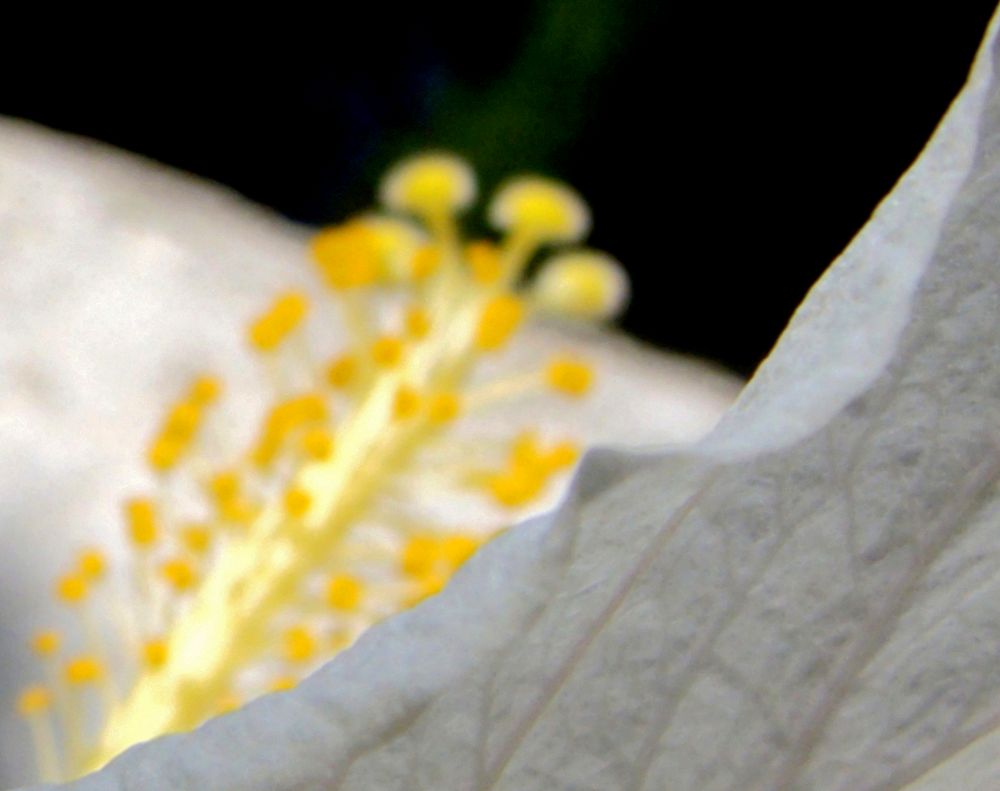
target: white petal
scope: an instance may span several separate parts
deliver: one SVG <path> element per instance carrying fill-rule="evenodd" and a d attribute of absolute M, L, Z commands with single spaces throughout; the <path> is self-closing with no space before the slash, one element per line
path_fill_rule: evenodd
<path fill-rule="evenodd" d="M 1000 93 L 994 73 L 996 18 L 972 80 L 927 151 L 802 309 L 788 335 L 727 422 L 696 451 L 637 456 L 595 452 L 576 482 L 575 497 L 555 514 L 511 531 L 470 562 L 441 596 L 372 630 L 358 645 L 292 692 L 273 696 L 191 733 L 135 748 L 73 791 L 200 789 L 596 789 L 896 789 L 924 776 L 924 788 L 993 788 L 1000 758 L 988 745 L 958 754 L 935 785 L 933 767 L 994 730 L 1000 718 L 1000 431 Z M 870 350 L 846 342 L 838 330 L 869 338 Z M 908 227 L 915 215 L 932 230 Z"/>
<path fill-rule="evenodd" d="M 228 418 L 234 431 L 252 432 L 265 390 L 243 342 L 244 326 L 280 290 L 296 284 L 309 290 L 314 286 L 304 252 L 307 233 L 222 190 L 117 151 L 15 121 L 0 121 L 0 537 L 0 669 L 0 787 L 30 780 L 32 770 L 25 726 L 6 706 L 21 686 L 37 676 L 23 643 L 32 629 L 49 624 L 54 608 L 48 592 L 56 573 L 70 561 L 75 547 L 96 542 L 121 555 L 119 503 L 124 496 L 149 485 L 140 468 L 142 450 L 166 402 L 195 372 L 218 371 L 226 381 Z M 692 439 L 707 431 L 736 393 L 737 380 L 689 361 L 646 350 L 627 340 L 601 332 L 572 339 L 591 352 L 603 374 L 596 399 L 543 414 L 544 404 L 532 409 L 535 420 L 588 441 L 661 444 Z M 561 348 L 569 338 L 565 331 L 541 328 L 524 347 Z"/>

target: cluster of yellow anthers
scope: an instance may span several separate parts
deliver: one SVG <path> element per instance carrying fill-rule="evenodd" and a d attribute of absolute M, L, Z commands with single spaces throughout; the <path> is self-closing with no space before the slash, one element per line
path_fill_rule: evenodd
<path fill-rule="evenodd" d="M 417 454 L 448 445 L 452 423 L 499 400 L 546 389 L 576 398 L 591 386 L 591 367 L 568 355 L 506 380 L 472 385 L 469 377 L 478 361 L 504 348 L 528 314 L 545 312 L 594 321 L 615 315 L 626 299 L 627 281 L 619 266 L 606 255 L 580 248 L 553 254 L 527 279 L 524 271 L 544 246 L 581 240 L 589 227 L 588 209 L 571 190 L 536 176 L 515 179 L 499 190 L 490 207 L 490 222 L 505 234 L 501 242 L 460 240 L 457 216 L 475 197 L 475 179 L 467 164 L 450 155 L 430 153 L 401 163 L 384 179 L 380 198 L 392 215 L 366 215 L 318 233 L 311 248 L 319 273 L 336 298 L 350 340 L 345 352 L 322 365 L 314 364 L 302 326 L 311 307 L 304 293 L 284 293 L 249 327 L 249 341 L 275 376 L 275 402 L 247 453 L 219 464 L 201 429 L 222 388 L 212 377 L 199 378 L 169 412 L 147 453 L 158 482 L 159 495 L 126 503 L 127 534 L 136 554 L 128 597 L 112 596 L 103 554 L 89 548 L 56 584 L 56 597 L 78 614 L 83 652 L 64 655 L 59 632 L 40 631 L 30 643 L 47 670 L 48 682 L 24 691 L 18 707 L 31 725 L 43 778 L 63 779 L 99 766 L 135 742 L 190 727 L 260 691 L 289 688 L 306 672 L 345 646 L 373 622 L 434 594 L 492 531 L 481 526 L 442 526 L 390 495 L 398 481 L 426 462 Z M 573 442 L 545 442 L 528 429 L 513 438 L 502 463 L 490 469 L 465 469 L 453 485 L 471 487 L 508 509 L 531 504 L 555 474 L 573 465 L 578 453 Z M 195 505 L 170 496 L 179 475 L 203 494 Z M 121 629 L 111 636 L 93 616 L 121 612 Z"/>

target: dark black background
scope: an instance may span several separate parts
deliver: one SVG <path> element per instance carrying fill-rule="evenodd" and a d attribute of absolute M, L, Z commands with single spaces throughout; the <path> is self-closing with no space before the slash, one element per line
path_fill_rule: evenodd
<path fill-rule="evenodd" d="M 509 170 L 539 170 L 572 182 L 590 201 L 596 218 L 591 242 L 616 254 L 632 272 L 636 295 L 624 322 L 629 330 L 659 345 L 708 356 L 748 375 L 766 353 L 803 295 L 917 154 L 963 82 L 994 5 L 991 0 L 919 5 L 911 2 L 685 4 L 638 0 L 512 0 L 504 4 L 331 6 L 322 12 L 272 6 L 255 18 L 245 10 L 212 26 L 198 16 L 153 10 L 148 19 L 62 20 L 58 37 L 43 27 L 8 28 L 9 47 L 1 58 L 0 111 L 101 139 L 232 186 L 294 219 L 312 223 L 332 221 L 369 203 L 377 174 L 398 155 L 423 147 L 453 147 L 478 163 L 486 189 Z"/>

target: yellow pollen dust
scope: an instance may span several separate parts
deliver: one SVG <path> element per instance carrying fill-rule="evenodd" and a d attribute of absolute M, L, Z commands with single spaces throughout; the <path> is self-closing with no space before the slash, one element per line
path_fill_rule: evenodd
<path fill-rule="evenodd" d="M 397 420 L 407 420 L 414 417 L 419 413 L 422 401 L 420 394 L 413 388 L 405 385 L 399 387 L 396 391 L 393 401 L 392 408 L 392 415 Z"/>
<path fill-rule="evenodd" d="M 51 630 L 45 630 L 36 633 L 31 639 L 30 644 L 31 650 L 40 656 L 51 656 L 58 652 L 61 645 L 61 638 L 58 632 Z"/>
<path fill-rule="evenodd" d="M 354 355 L 346 354 L 339 357 L 329 364 L 326 371 L 326 380 L 333 388 L 342 389 L 348 387 L 354 379 L 357 371 L 357 361 Z"/>
<path fill-rule="evenodd" d="M 505 346 L 520 324 L 524 316 L 524 309 L 522 301 L 514 295 L 505 294 L 494 297 L 486 304 L 478 322 L 475 341 L 478 348 L 485 351 L 495 351 Z"/>
<path fill-rule="evenodd" d="M 284 638 L 284 656 L 288 661 L 298 663 L 310 661 L 315 657 L 318 649 L 318 642 L 312 632 L 304 626 L 296 626 L 285 631 Z"/>
<path fill-rule="evenodd" d="M 198 580 L 198 575 L 193 564 L 183 558 L 176 558 L 165 561 L 160 567 L 160 571 L 163 578 L 173 589 L 179 592 L 189 591 L 195 586 Z"/>
<path fill-rule="evenodd" d="M 150 639 L 143 644 L 142 651 L 142 655 L 143 661 L 146 667 L 154 670 L 163 667 L 166 663 L 168 656 L 168 648 L 166 642 L 161 639 Z"/>
<path fill-rule="evenodd" d="M 48 710 L 52 702 L 52 696 L 50 691 L 45 687 L 41 685 L 34 685 L 25 689 L 20 695 L 17 702 L 17 709 L 22 716 L 29 717 Z"/>
<path fill-rule="evenodd" d="M 417 250 L 414 255 L 411 264 L 411 275 L 414 280 L 425 280 L 437 271 L 441 263 L 441 251 L 432 245 L 424 245 Z"/>
<path fill-rule="evenodd" d="M 132 542 L 138 547 L 144 548 L 150 546 L 156 541 L 158 533 L 155 510 L 151 501 L 147 499 L 134 499 L 126 503 L 126 513 L 129 536 Z"/>
<path fill-rule="evenodd" d="M 325 593 L 327 605 L 334 610 L 349 612 L 357 610 L 361 603 L 364 592 L 364 584 L 355 576 L 348 574 L 337 574 L 328 580 Z"/>
<path fill-rule="evenodd" d="M 549 386 L 558 391 L 571 396 L 578 397 L 585 395 L 589 390 L 593 381 L 593 372 L 591 367 L 582 361 L 570 358 L 557 358 L 550 363 L 546 370 L 546 380 Z"/>
<path fill-rule="evenodd" d="M 278 294 L 244 330 L 270 388 L 252 425 L 229 428 L 214 412 L 225 409 L 221 381 L 204 372 L 195 376 L 169 405 L 145 450 L 149 488 L 123 505 L 132 569 L 114 570 L 100 548 L 86 548 L 54 586 L 58 601 L 72 605 L 75 623 L 64 635 L 41 631 L 29 643 L 53 683 L 17 703 L 36 731 L 55 713 L 58 779 L 68 780 L 98 768 L 132 745 L 166 733 L 183 732 L 266 691 L 290 690 L 308 671 L 350 645 L 365 628 L 440 591 L 463 564 L 501 528 L 494 506 L 470 513 L 468 495 L 511 509 L 532 508 L 577 461 L 580 449 L 574 441 L 550 441 L 542 430 L 520 432 L 501 451 L 477 414 L 502 401 L 508 415 L 525 394 L 582 396 L 592 389 L 593 369 L 568 351 L 556 360 L 528 360 L 524 369 L 499 376 L 497 370 L 526 355 L 492 355 L 517 343 L 522 326 L 544 311 L 586 320 L 605 318 L 621 306 L 628 282 L 613 259 L 593 251 L 547 252 L 535 276 L 527 275 L 543 247 L 581 238 L 590 222 L 587 207 L 571 189 L 550 180 L 528 177 L 507 182 L 490 204 L 490 220 L 506 232 L 501 239 L 465 240 L 458 214 L 476 198 L 476 176 L 461 158 L 434 152 L 408 159 L 389 171 L 379 189 L 383 205 L 405 217 L 366 214 L 319 231 L 309 249 L 324 308 L 311 311 L 312 285 Z M 328 302 L 343 333 L 336 346 L 318 348 L 330 332 L 308 331 L 326 316 Z M 119 575 L 128 581 L 126 602 L 107 601 L 116 590 Z M 67 689 L 99 684 L 100 696 Z M 111 676 L 121 657 L 129 659 L 120 678 Z M 86 730 L 100 711 L 100 730 Z"/>
<path fill-rule="evenodd" d="M 63 576 L 57 581 L 56 590 L 57 598 L 66 603 L 71 604 L 78 604 L 86 599 L 89 591 L 86 579 L 82 576 L 77 574 L 68 574 Z"/>
<path fill-rule="evenodd" d="M 403 344 L 400 339 L 392 336 L 383 336 L 375 341 L 371 349 L 371 355 L 374 362 L 379 366 L 385 368 L 390 368 L 396 366 L 401 360 L 403 356 Z"/>
<path fill-rule="evenodd" d="M 309 492 L 303 489 L 294 487 L 286 490 L 283 500 L 286 514 L 291 517 L 298 518 L 304 517 L 309 511 L 312 504 L 312 497 Z"/>
<path fill-rule="evenodd" d="M 105 672 L 103 664 L 97 658 L 87 655 L 82 655 L 71 660 L 65 665 L 64 672 L 65 681 L 73 685 L 83 685 L 95 683 L 103 678 Z"/>
<path fill-rule="evenodd" d="M 96 581 L 100 579 L 104 576 L 106 568 L 106 559 L 103 553 L 95 549 L 83 550 L 79 555 L 78 560 L 78 567 L 80 575 L 86 580 L 91 581 Z"/>

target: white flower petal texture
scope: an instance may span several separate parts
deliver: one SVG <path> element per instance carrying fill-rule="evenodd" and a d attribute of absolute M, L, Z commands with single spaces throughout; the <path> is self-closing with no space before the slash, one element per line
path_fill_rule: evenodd
<path fill-rule="evenodd" d="M 968 85 L 922 156 L 799 312 L 783 341 L 723 425 L 694 450 L 639 454 L 592 452 L 561 509 L 506 533 L 464 567 L 440 596 L 371 630 L 358 644 L 289 693 L 273 695 L 189 733 L 135 747 L 95 775 L 64 787 L 76 791 L 403 789 L 692 791 L 995 788 L 1000 756 L 995 748 L 1000 709 L 1000 200 L 1000 113 L 995 18 Z"/>

